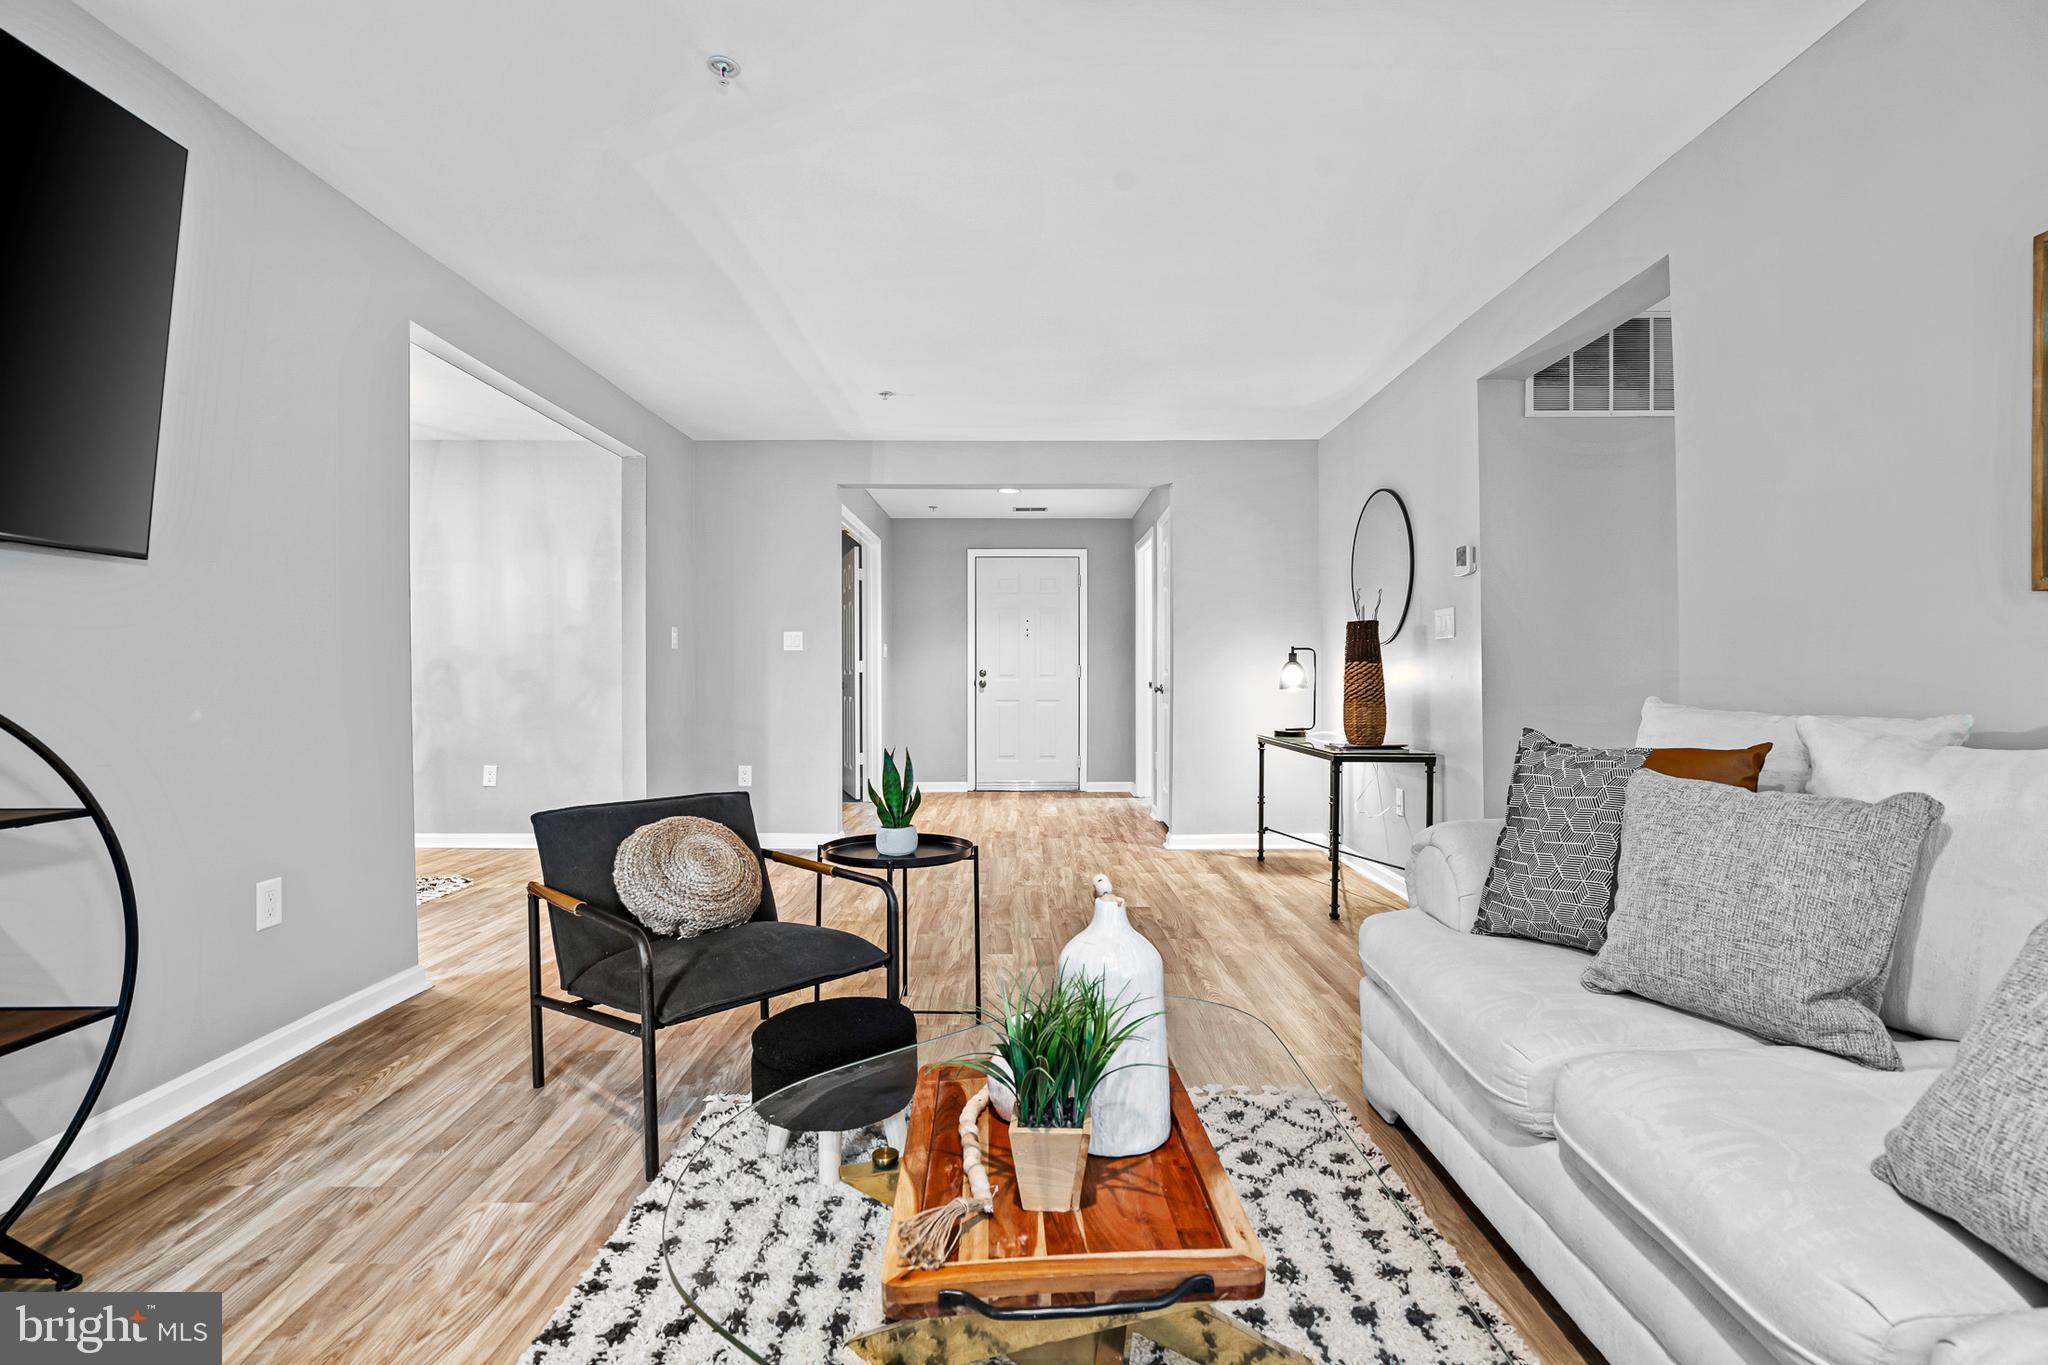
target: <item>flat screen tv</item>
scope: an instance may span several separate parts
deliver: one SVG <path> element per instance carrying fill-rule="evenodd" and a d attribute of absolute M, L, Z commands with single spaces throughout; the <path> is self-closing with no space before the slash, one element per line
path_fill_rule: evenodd
<path fill-rule="evenodd" d="M 6 33 L 0 32 L 0 341 L 0 540 L 140 558 L 147 558 L 187 149 Z"/>

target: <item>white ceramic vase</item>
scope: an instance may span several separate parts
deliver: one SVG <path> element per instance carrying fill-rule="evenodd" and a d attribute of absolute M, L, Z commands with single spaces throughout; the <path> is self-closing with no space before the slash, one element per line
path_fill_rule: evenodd
<path fill-rule="evenodd" d="M 1145 1020 L 1117 1053 L 1111 1065 L 1125 1068 L 1108 1077 L 1096 1092 L 1089 1114 L 1092 1121 L 1091 1156 L 1120 1157 L 1150 1152 L 1168 1140 L 1172 1120 L 1166 1023 L 1163 1012 L 1163 965 L 1159 952 L 1129 924 L 1124 900 L 1112 894 L 1108 878 L 1097 875 L 1093 920 L 1060 951 L 1057 974 L 1062 978 L 1078 975 L 1101 978 L 1111 1001 L 1129 1003 L 1128 1017 Z"/>
<path fill-rule="evenodd" d="M 918 844 L 918 834 L 914 825 L 898 828 L 878 828 L 875 835 L 876 852 L 885 857 L 902 857 L 915 854 Z"/>

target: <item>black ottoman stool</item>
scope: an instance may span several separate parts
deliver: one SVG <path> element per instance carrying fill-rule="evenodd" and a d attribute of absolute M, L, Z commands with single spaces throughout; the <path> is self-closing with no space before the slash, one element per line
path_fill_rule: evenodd
<path fill-rule="evenodd" d="M 911 1010 L 897 1002 L 871 997 L 841 997 L 799 1004 L 757 1025 L 752 1036 L 752 1097 L 756 1110 L 769 1126 L 768 1152 L 773 1156 L 786 1148 L 791 1132 L 816 1132 L 819 1136 L 819 1179 L 838 1180 L 843 1134 L 881 1121 L 890 1145 L 903 1148 L 904 1114 L 914 1094 L 919 1063 L 916 1023 Z"/>

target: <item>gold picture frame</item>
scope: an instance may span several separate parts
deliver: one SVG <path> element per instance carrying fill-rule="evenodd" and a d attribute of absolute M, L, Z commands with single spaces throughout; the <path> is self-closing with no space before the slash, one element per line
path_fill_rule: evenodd
<path fill-rule="evenodd" d="M 2031 568 L 2032 588 L 2036 591 L 2048 591 L 2048 419 L 2048 409 L 2044 409 L 2044 358 L 2048 358 L 2048 310 L 2044 310 L 2044 301 L 2048 301 L 2048 232 L 2034 238 L 2033 349 L 2032 386 L 2032 517 Z"/>

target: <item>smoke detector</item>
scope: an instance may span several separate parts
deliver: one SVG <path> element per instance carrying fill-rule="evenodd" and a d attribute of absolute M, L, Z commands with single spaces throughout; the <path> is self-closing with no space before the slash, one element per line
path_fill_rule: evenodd
<path fill-rule="evenodd" d="M 728 87 L 739 76 L 741 69 L 737 62 L 725 55 L 711 55 L 705 64 L 718 80 L 720 87 Z"/>

